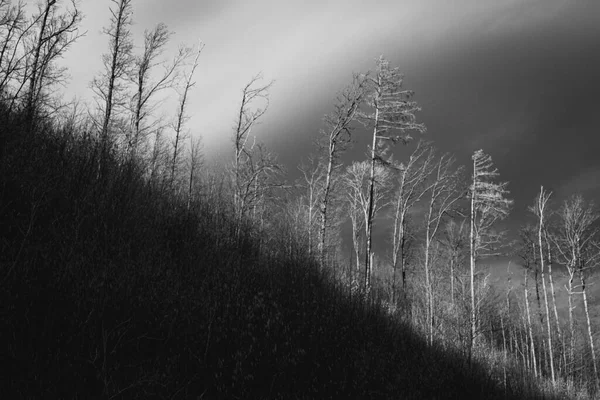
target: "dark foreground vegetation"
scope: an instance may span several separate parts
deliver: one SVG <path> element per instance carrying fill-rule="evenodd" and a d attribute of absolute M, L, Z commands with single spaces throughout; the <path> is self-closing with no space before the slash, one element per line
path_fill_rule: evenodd
<path fill-rule="evenodd" d="M 398 318 L 387 314 L 373 297 L 368 300 L 331 282 L 286 231 L 283 224 L 270 237 L 260 237 L 249 224 L 238 233 L 225 199 L 217 184 L 205 185 L 191 204 L 172 193 L 164 183 L 146 178 L 137 163 L 110 161 L 103 175 L 98 170 L 99 147 L 82 132 L 54 126 L 49 120 L 29 122 L 22 113 L 8 114 L 5 109 L 0 114 L 0 391 L 3 398 L 46 398 L 283 399 L 368 398 L 381 399 L 517 399 L 542 397 L 530 378 L 516 369 L 504 368 L 506 386 L 502 382 L 502 370 L 476 364 L 469 366 L 463 356 L 426 341 Z"/>

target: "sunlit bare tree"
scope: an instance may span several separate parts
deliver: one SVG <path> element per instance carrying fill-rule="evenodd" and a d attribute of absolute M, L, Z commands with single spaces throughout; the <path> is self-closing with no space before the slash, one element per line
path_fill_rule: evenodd
<path fill-rule="evenodd" d="M 360 117 L 363 122 L 372 129 L 372 141 L 369 160 L 370 168 L 367 215 L 366 222 L 365 279 L 365 285 L 369 284 L 368 275 L 370 270 L 369 266 L 372 244 L 372 231 L 375 208 L 374 204 L 376 172 L 377 165 L 387 165 L 391 145 L 399 141 L 406 143 L 411 140 L 411 132 L 425 132 L 425 125 L 417 123 L 415 113 L 420 110 L 416 102 L 412 101 L 413 91 L 403 89 L 403 77 L 398 68 L 391 68 L 389 61 L 382 56 L 378 59 L 375 73 L 366 77 L 368 86 L 368 94 L 366 98 L 367 111 L 361 110 Z"/>
<path fill-rule="evenodd" d="M 407 248 L 409 237 L 407 230 L 407 219 L 410 211 L 421 199 L 426 191 L 426 179 L 432 171 L 434 160 L 431 144 L 420 140 L 407 162 L 397 163 L 392 162 L 393 168 L 393 178 L 396 184 L 396 188 L 391 201 L 394 208 L 392 239 L 392 303 L 396 301 L 397 270 L 400 263 L 402 290 L 406 294 L 406 266 Z"/>
<path fill-rule="evenodd" d="M 425 188 L 429 196 L 425 222 L 425 233 L 424 256 L 425 281 L 427 305 L 428 310 L 427 315 L 429 331 L 429 342 L 433 345 L 434 329 L 434 295 L 433 284 L 431 274 L 431 251 L 436 239 L 441 225 L 443 221 L 456 206 L 459 201 L 465 197 L 465 186 L 462 180 L 462 175 L 463 169 L 460 167 L 455 167 L 455 159 L 451 156 L 447 154 L 442 154 L 433 166 L 433 172 L 431 176 L 431 183 Z"/>
<path fill-rule="evenodd" d="M 259 120 L 267 111 L 269 104 L 269 91 L 273 83 L 259 84 L 263 77 L 261 73 L 252 78 L 248 84 L 242 89 L 242 97 L 237 118 L 235 124 L 233 137 L 234 149 L 234 163 L 233 167 L 234 189 L 234 203 L 238 216 L 239 221 L 247 210 L 250 187 L 255 184 L 253 178 L 255 171 L 255 167 L 252 161 L 252 151 L 254 148 L 253 141 L 248 143 L 252 129 Z"/>
<path fill-rule="evenodd" d="M 495 182 L 500 173 L 493 165 L 492 158 L 481 150 L 477 150 L 472 157 L 473 163 L 473 169 L 472 182 L 469 190 L 470 206 L 470 270 L 471 304 L 469 360 L 471 360 L 473 346 L 478 334 L 478 315 L 475 283 L 476 263 L 480 258 L 502 254 L 499 250 L 505 233 L 493 229 L 496 222 L 507 217 L 513 202 L 505 197 L 509 194 L 507 188 L 508 182 L 499 183 Z"/>
<path fill-rule="evenodd" d="M 360 266 L 359 259 L 359 250 L 360 226 L 364 227 L 365 238 L 369 233 L 367 223 L 371 206 L 373 207 L 372 214 L 372 219 L 385 205 L 386 196 L 389 194 L 389 183 L 391 176 L 389 169 L 381 165 L 376 165 L 374 182 L 375 186 L 371 191 L 370 184 L 370 165 L 368 161 L 354 162 L 347 169 L 345 179 L 345 184 L 350 215 L 352 223 L 354 245 L 358 268 Z M 369 268 L 364 274 L 365 283 L 365 288 L 369 288 L 372 271 L 368 262 L 364 268 Z"/>
<path fill-rule="evenodd" d="M 570 351 L 569 363 L 574 363 L 575 334 L 574 330 L 573 303 L 573 295 L 577 294 L 576 290 L 580 289 L 583 300 L 587 324 L 596 384 L 598 387 L 598 372 L 592 332 L 586 288 L 586 274 L 590 268 L 596 266 L 600 260 L 600 255 L 597 244 L 599 232 L 598 220 L 600 222 L 600 215 L 596 210 L 593 204 L 587 202 L 579 195 L 575 195 L 564 202 L 558 213 L 560 222 L 557 234 L 552 237 L 561 261 L 566 267 L 570 278 L 567 285 L 569 307 Z M 580 281 L 579 285 L 573 284 L 576 273 L 579 277 Z"/>
<path fill-rule="evenodd" d="M 349 146 L 351 141 L 352 124 L 356 117 L 360 106 L 365 96 L 366 82 L 365 78 L 358 75 L 355 75 L 351 84 L 347 87 L 338 96 L 334 111 L 329 115 L 325 117 L 326 128 L 321 131 L 319 140 L 320 146 L 324 151 L 325 177 L 321 196 L 320 209 L 321 217 L 319 246 L 321 267 L 323 267 L 325 261 L 325 257 L 328 222 L 328 213 L 333 183 L 335 179 L 334 175 L 338 173 L 340 165 L 339 158 Z"/>

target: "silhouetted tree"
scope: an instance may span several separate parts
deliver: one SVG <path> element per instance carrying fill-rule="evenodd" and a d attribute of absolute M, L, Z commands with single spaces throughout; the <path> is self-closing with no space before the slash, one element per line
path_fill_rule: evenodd
<path fill-rule="evenodd" d="M 267 111 L 269 104 L 269 90 L 273 83 L 272 81 L 265 85 L 259 85 L 259 81 L 263 79 L 262 74 L 258 74 L 252 78 L 248 84 L 242 89 L 242 97 L 240 106 L 234 129 L 233 139 L 234 147 L 234 203 L 240 222 L 248 207 L 248 200 L 253 187 L 255 183 L 254 180 L 257 176 L 251 153 L 254 148 L 254 144 L 248 147 L 248 142 L 252 128 Z M 262 107 L 254 108 L 257 101 L 261 101 L 264 103 Z"/>
<path fill-rule="evenodd" d="M 189 55 L 191 50 L 181 47 L 172 61 L 168 62 L 160 58 L 169 42 L 172 33 L 168 29 L 165 24 L 159 23 L 153 30 L 144 32 L 144 45 L 142 54 L 134 57 L 130 79 L 136 88 L 130 105 L 132 116 L 131 127 L 128 133 L 127 150 L 132 158 L 136 158 L 140 145 L 144 143 L 154 126 L 148 126 L 146 122 L 159 103 L 154 102 L 154 98 L 161 92 L 175 86 L 178 75 L 179 69 Z M 160 66 L 162 70 L 158 78 L 153 79 L 152 74 Z"/>
<path fill-rule="evenodd" d="M 189 119 L 187 112 L 187 106 L 189 93 L 195 84 L 193 77 L 196 70 L 199 64 L 199 58 L 205 45 L 200 41 L 196 50 L 196 55 L 189 71 L 184 73 L 184 79 L 183 90 L 180 91 L 179 100 L 175 122 L 173 128 L 175 136 L 173 142 L 173 153 L 171 163 L 170 185 L 173 186 L 178 165 L 179 157 L 181 150 L 181 144 L 184 139 L 184 128 Z M 173 64 L 174 68 L 177 68 L 179 62 L 184 62 L 190 55 L 192 49 L 181 49 L 177 58 Z"/>
<path fill-rule="evenodd" d="M 134 58 L 132 54 L 133 46 L 131 30 L 133 10 L 132 9 L 132 0 L 111 0 L 112 4 L 110 11 L 111 15 L 109 27 L 102 30 L 109 38 L 109 52 L 102 55 L 103 70 L 98 76 L 94 78 L 91 84 L 100 111 L 103 115 L 98 123 L 100 132 L 101 152 L 101 169 L 103 168 L 112 143 L 110 136 L 110 131 L 116 109 L 127 107 L 127 96 L 125 92 L 127 80 L 134 64 Z"/>
<path fill-rule="evenodd" d="M 37 38 L 26 48 L 30 55 L 27 65 L 27 74 L 29 82 L 26 103 L 25 105 L 30 119 L 41 104 L 44 90 L 50 86 L 64 81 L 66 69 L 57 67 L 55 63 L 81 35 L 78 30 L 82 18 L 75 1 L 71 0 L 71 8 L 62 14 L 57 15 L 58 0 L 46 0 L 39 8 L 39 16 L 33 18 L 36 22 L 34 28 L 37 34 Z"/>

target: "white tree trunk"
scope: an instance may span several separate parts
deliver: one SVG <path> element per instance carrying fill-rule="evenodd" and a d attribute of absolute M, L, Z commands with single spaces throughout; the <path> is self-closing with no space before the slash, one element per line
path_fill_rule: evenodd
<path fill-rule="evenodd" d="M 378 128 L 379 108 L 376 108 L 375 113 L 375 126 L 373 132 L 372 146 L 371 151 L 369 187 L 369 204 L 367 212 L 366 225 L 366 234 L 365 275 L 365 289 L 368 289 L 370 285 L 370 262 L 372 243 L 372 228 L 374 213 L 375 175 L 376 153 L 377 138 Z"/>
<path fill-rule="evenodd" d="M 537 376 L 537 363 L 535 349 L 535 345 L 532 328 L 530 308 L 529 302 L 528 281 L 528 273 L 529 272 L 525 271 L 525 302 L 526 306 L 527 326 L 529 337 L 532 366 L 534 372 L 534 376 L 538 377 Z"/>
<path fill-rule="evenodd" d="M 475 211 L 476 185 L 477 181 L 476 174 L 476 164 L 473 160 L 473 187 L 471 195 L 470 226 L 470 269 L 471 299 L 470 332 L 470 339 L 469 362 L 470 364 L 476 333 L 476 311 L 475 304 L 476 306 L 475 293 L 475 265 L 476 257 L 475 253 L 476 249 L 475 224 Z"/>
<path fill-rule="evenodd" d="M 552 346 L 552 341 L 551 326 L 548 296 L 546 286 L 544 247 L 542 241 L 542 235 L 544 220 L 544 207 L 543 200 L 544 192 L 542 187 L 538 204 L 538 216 L 539 220 L 538 235 L 538 242 L 542 280 L 542 286 L 544 294 L 544 299 L 546 316 L 547 334 L 548 355 L 551 373 L 551 377 L 553 385 L 556 386 L 556 380 L 554 368 L 554 358 Z"/>
<path fill-rule="evenodd" d="M 600 385 L 598 373 L 597 362 L 595 352 L 591 323 L 589 312 L 586 290 L 586 286 L 585 279 L 583 271 L 580 270 L 580 279 L 582 287 L 582 294 L 584 306 L 584 309 L 586 316 L 587 327 L 590 344 L 591 353 L 594 372 L 594 380 L 596 391 L 600 390 Z"/>

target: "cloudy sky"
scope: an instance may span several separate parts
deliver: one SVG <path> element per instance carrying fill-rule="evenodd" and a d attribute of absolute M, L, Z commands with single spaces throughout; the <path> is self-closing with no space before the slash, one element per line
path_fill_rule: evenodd
<path fill-rule="evenodd" d="M 578 190 L 588 198 L 600 199 L 600 2 L 594 0 L 141 0 L 134 0 L 135 40 L 139 46 L 142 32 L 163 21 L 176 33 L 172 44 L 202 42 L 206 45 L 197 74 L 197 83 L 190 105 L 192 133 L 203 135 L 207 157 L 226 154 L 242 86 L 255 74 L 262 71 L 266 79 L 276 81 L 271 93 L 271 108 L 255 133 L 275 151 L 291 171 L 311 149 L 311 143 L 321 125 L 322 116 L 330 111 L 336 92 L 349 82 L 353 72 L 365 72 L 374 66 L 374 60 L 382 53 L 405 74 L 405 88 L 414 90 L 423 109 L 418 118 L 428 126 L 427 138 L 434 141 L 441 150 L 454 153 L 461 163 L 468 163 L 471 152 L 480 148 L 491 154 L 504 180 L 510 181 L 517 217 L 522 216 L 541 184 L 554 190 L 558 200 Z M 85 98 L 89 81 L 99 71 L 101 54 L 107 47 L 107 40 L 99 32 L 108 22 L 110 0 L 83 0 L 80 5 L 86 17 L 83 25 L 89 33 L 74 46 L 65 61 L 71 68 L 72 84 L 68 90 Z M 367 139 L 359 134 L 355 148 L 358 159 L 365 153 Z"/>

